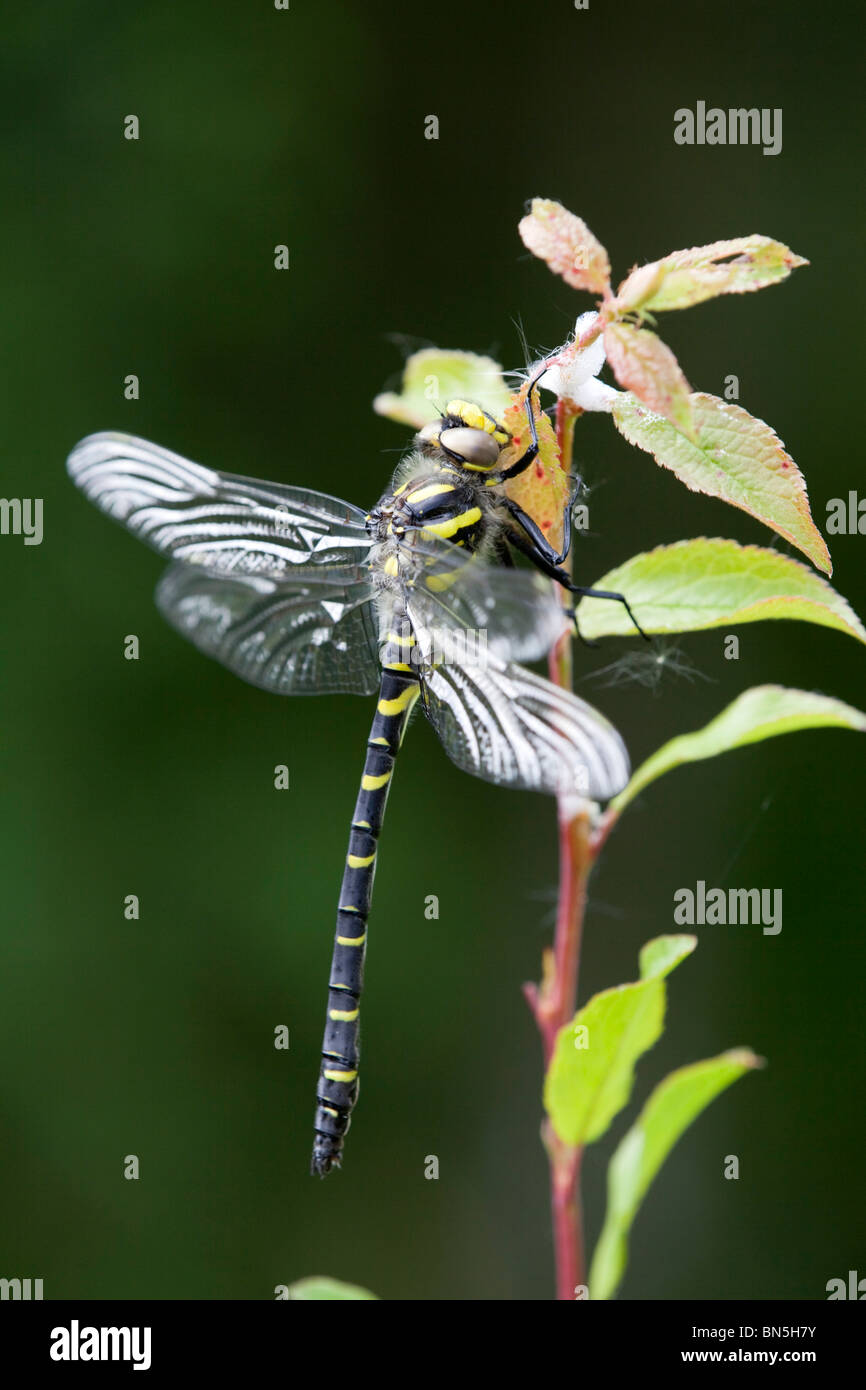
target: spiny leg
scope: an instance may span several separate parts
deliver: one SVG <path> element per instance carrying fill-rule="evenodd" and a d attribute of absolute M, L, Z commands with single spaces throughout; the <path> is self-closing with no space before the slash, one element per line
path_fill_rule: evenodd
<path fill-rule="evenodd" d="M 525 399 L 525 407 L 530 434 L 530 443 L 523 455 L 506 469 L 489 474 L 485 480 L 487 486 L 496 486 L 524 472 L 535 460 L 539 451 L 539 443 L 536 422 L 532 402 L 532 394 L 538 382 L 548 369 L 545 365 L 529 383 Z"/>
<path fill-rule="evenodd" d="M 578 597 L 595 597 L 622 603 L 638 633 L 647 642 L 651 641 L 638 622 L 625 596 L 619 592 L 598 590 L 591 587 L 577 585 L 569 574 L 556 563 L 550 559 L 539 546 L 530 532 L 525 536 L 510 530 L 508 534 L 509 541 L 535 564 L 537 568 L 560 584 L 570 593 Z M 577 635 L 580 637 L 575 608 L 572 613 Z M 537 530 L 536 524 L 527 516 L 526 520 Z"/>
<path fill-rule="evenodd" d="M 514 519 L 525 533 L 533 550 L 543 557 L 547 563 L 557 567 L 565 560 L 571 547 L 572 521 L 572 510 L 575 498 L 581 486 L 581 481 L 577 479 L 570 493 L 563 520 L 563 543 L 560 552 L 555 549 L 538 524 L 511 498 L 503 496 L 501 501 Z"/>

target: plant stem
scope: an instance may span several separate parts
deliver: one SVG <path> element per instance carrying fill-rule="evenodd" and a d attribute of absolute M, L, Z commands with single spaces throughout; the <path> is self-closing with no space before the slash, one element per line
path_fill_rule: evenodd
<path fill-rule="evenodd" d="M 587 882 L 595 858 L 589 812 L 585 805 L 576 813 L 561 799 L 558 806 L 559 861 L 559 888 L 554 948 L 545 952 L 541 986 L 527 985 L 523 987 L 541 1035 L 546 1069 L 549 1064 L 559 1030 L 570 1021 L 575 1010 Z M 582 1151 L 559 1140 L 547 1119 L 541 1134 L 549 1157 L 551 1181 L 551 1205 L 556 1271 L 556 1299 L 573 1301 L 577 1287 L 585 1284 L 581 1194 L 579 1182 Z M 580 411 L 561 400 L 557 409 L 557 438 L 563 470 L 570 474 L 574 426 Z M 565 634 L 551 654 L 549 663 L 552 682 L 570 690 L 572 682 L 571 635 Z"/>
<path fill-rule="evenodd" d="M 565 1145 L 554 1135 L 549 1120 L 545 1124 L 545 1138 L 551 1162 L 551 1203 L 556 1272 L 556 1297 L 558 1301 L 573 1301 L 577 1287 L 585 1284 L 582 1230 L 582 1208 L 579 1179 L 582 1150 Z"/>

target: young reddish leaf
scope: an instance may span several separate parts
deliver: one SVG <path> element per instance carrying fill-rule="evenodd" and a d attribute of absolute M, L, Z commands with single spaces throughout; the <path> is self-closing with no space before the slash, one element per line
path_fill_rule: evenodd
<path fill-rule="evenodd" d="M 537 407 L 537 395 L 533 405 L 539 444 L 538 458 L 522 473 L 505 483 L 505 491 L 537 524 L 559 552 L 562 546 L 564 516 L 569 493 L 569 481 L 563 470 L 555 433 L 549 417 Z M 506 427 L 512 434 L 512 444 L 502 453 L 499 466 L 505 469 L 524 453 L 529 443 L 529 430 L 525 406 L 521 397 L 515 396 L 502 419 Z"/>
<path fill-rule="evenodd" d="M 660 287 L 665 277 L 665 270 L 662 262 L 653 262 L 633 269 L 619 287 L 614 301 L 610 308 L 620 315 L 640 309 L 650 300 Z"/>
<path fill-rule="evenodd" d="M 694 442 L 661 415 L 650 410 L 632 395 L 625 393 L 615 402 L 612 413 L 615 425 L 628 441 L 653 455 L 658 463 L 674 472 L 688 488 L 720 498 L 757 518 L 805 553 L 818 569 L 833 572 L 826 543 L 812 520 L 803 476 L 770 426 L 734 404 L 701 392 L 690 395 L 696 432 Z"/>
<path fill-rule="evenodd" d="M 622 309 L 639 307 L 654 312 L 685 308 L 719 295 L 752 292 L 784 280 L 796 268 L 809 263 L 783 244 L 756 234 L 675 252 L 659 261 L 633 271 L 617 291 L 617 307 Z"/>
<path fill-rule="evenodd" d="M 546 262 L 551 270 L 562 277 L 572 288 L 603 294 L 609 285 L 610 269 L 608 254 L 581 219 L 553 200 L 533 199 L 530 213 L 522 219 L 519 225 L 519 233 L 526 247 L 535 255 Z"/>
<path fill-rule="evenodd" d="M 652 332 L 621 322 L 607 324 L 604 333 L 604 344 L 608 361 L 619 383 L 653 411 L 669 420 L 677 429 L 694 439 L 694 429 L 689 385 L 672 351 Z"/>

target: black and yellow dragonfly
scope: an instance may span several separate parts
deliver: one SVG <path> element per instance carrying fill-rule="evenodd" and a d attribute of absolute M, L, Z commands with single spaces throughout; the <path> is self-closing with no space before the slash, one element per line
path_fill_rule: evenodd
<path fill-rule="evenodd" d="M 504 492 L 504 484 L 530 465 L 539 450 L 530 392 L 526 394 L 531 443 L 515 464 L 499 466 L 511 437 L 501 424 L 471 402 L 451 401 L 439 421 L 421 430 L 388 489 L 370 513 L 316 491 L 244 478 L 203 467 L 144 440 L 120 433 L 97 433 L 79 442 L 67 461 L 70 476 L 88 498 L 171 561 L 156 590 L 156 603 L 167 620 L 204 652 L 255 686 L 280 694 L 333 693 L 378 694 L 349 840 L 338 909 L 317 1100 L 312 1172 L 323 1175 L 338 1165 L 358 1090 L 360 996 L 377 848 L 394 764 L 411 711 L 418 700 L 450 757 L 461 769 L 500 785 L 604 801 L 623 788 L 630 772 L 626 750 L 616 730 L 593 707 L 517 663 L 543 658 L 570 623 L 557 586 L 585 594 L 560 567 L 570 545 L 567 516 L 563 550 L 556 552 L 532 519 Z M 534 569 L 513 566 L 511 547 L 532 559 Z"/>

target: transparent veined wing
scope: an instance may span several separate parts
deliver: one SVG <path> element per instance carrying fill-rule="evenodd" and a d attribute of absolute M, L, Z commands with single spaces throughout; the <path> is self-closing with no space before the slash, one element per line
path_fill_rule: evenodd
<path fill-rule="evenodd" d="M 479 646 L 504 660 L 533 661 L 545 656 L 570 625 L 553 581 L 530 569 L 491 566 L 481 558 L 444 541 L 419 535 L 406 543 L 408 562 L 403 586 L 408 615 L 422 652 L 433 662 L 439 654 L 447 660 L 459 658 L 461 634 L 465 634 L 474 652 Z M 459 641 L 449 649 L 448 634 L 454 634 Z"/>
<path fill-rule="evenodd" d="M 555 794 L 575 793 L 601 802 L 610 799 L 626 786 L 630 770 L 627 752 L 618 731 L 596 710 L 571 693 L 519 666 L 505 663 L 488 653 L 487 660 L 470 666 L 445 662 L 421 672 L 424 708 L 448 755 L 462 769 L 497 784 Z"/>
<path fill-rule="evenodd" d="M 367 580 L 354 581 L 351 571 L 335 567 L 328 572 L 303 572 L 280 582 L 257 575 L 224 575 L 176 562 L 169 567 L 156 589 L 156 605 L 172 626 L 204 652 L 253 685 L 280 694 L 347 693 L 369 695 L 377 691 L 381 674 L 372 591 Z"/>
<path fill-rule="evenodd" d="M 364 564 L 371 546 L 363 512 L 351 505 L 316 491 L 257 481 L 203 467 L 157 445 L 124 433 L 104 432 L 87 437 L 76 446 L 66 463 L 70 476 L 90 500 L 162 554 L 214 571 L 279 577 L 299 567 L 337 563 Z"/>

